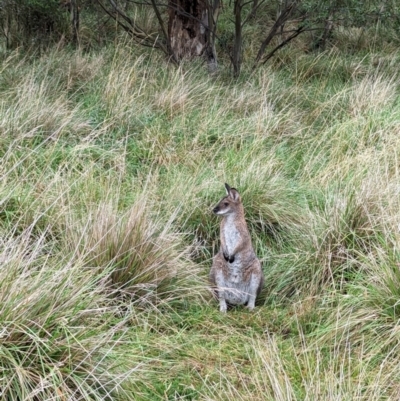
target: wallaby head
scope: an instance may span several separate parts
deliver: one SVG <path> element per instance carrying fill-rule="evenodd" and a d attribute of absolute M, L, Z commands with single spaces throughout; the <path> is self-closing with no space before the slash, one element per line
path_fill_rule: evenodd
<path fill-rule="evenodd" d="M 228 184 L 225 183 L 225 187 L 228 194 L 214 207 L 213 212 L 217 215 L 225 216 L 226 215 L 236 213 L 240 209 L 241 205 L 241 200 L 240 196 L 238 192 L 235 188 L 231 188 Z"/>

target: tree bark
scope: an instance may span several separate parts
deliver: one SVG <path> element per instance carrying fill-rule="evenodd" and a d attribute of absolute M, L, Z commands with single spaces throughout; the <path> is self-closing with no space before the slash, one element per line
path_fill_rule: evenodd
<path fill-rule="evenodd" d="M 169 12 L 168 35 L 170 43 L 170 47 L 175 57 L 179 61 L 186 59 L 191 59 L 205 54 L 208 58 L 209 49 L 208 36 L 207 32 L 209 23 L 208 16 L 208 8 L 206 0 L 169 0 Z"/>

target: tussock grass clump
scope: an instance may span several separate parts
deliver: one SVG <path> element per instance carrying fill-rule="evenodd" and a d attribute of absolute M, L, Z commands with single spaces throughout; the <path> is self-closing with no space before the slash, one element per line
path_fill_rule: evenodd
<path fill-rule="evenodd" d="M 111 399 L 123 390 L 121 386 L 124 380 L 117 372 L 116 365 L 113 361 L 113 348 L 117 339 L 123 334 L 118 328 L 112 328 L 109 309 L 100 291 L 96 290 L 96 278 L 79 262 L 60 256 L 55 247 L 45 243 L 45 235 L 33 241 L 31 232 L 27 231 L 16 237 L 0 242 L 0 258 L 1 262 L 0 277 L 1 286 L 0 297 L 1 342 L 0 365 L 2 398 L 6 400 L 72 399 L 81 400 L 90 398 L 96 400 Z"/>
<path fill-rule="evenodd" d="M 348 283 L 346 296 L 340 297 L 338 309 L 332 318 L 335 322 L 321 338 L 321 342 L 326 345 L 332 343 L 332 336 L 346 336 L 349 342 L 355 346 L 361 345 L 372 355 L 393 357 L 397 358 L 399 354 L 399 294 L 400 272 L 397 252 L 393 253 L 392 249 L 388 249 L 383 244 L 376 248 L 360 262 L 364 274 L 360 275 L 358 280 Z"/>
<path fill-rule="evenodd" d="M 98 88 L 100 90 L 98 94 L 100 102 L 99 106 L 108 122 L 109 127 L 114 129 L 121 125 L 126 129 L 130 130 L 135 129 L 141 115 L 147 111 L 143 98 L 147 98 L 146 91 L 149 83 L 146 76 L 142 72 L 147 63 L 143 56 L 135 59 L 122 57 L 123 48 L 117 51 L 109 69 L 106 70 L 107 75 L 102 77 L 104 81 L 105 86 Z"/>
<path fill-rule="evenodd" d="M 164 221 L 158 216 L 151 216 L 151 211 L 144 198 L 135 201 L 133 206 L 123 213 L 118 213 L 111 204 L 100 204 L 98 208 L 91 213 L 88 220 L 83 225 L 80 232 L 74 233 L 79 242 L 72 245 L 79 247 L 79 256 L 85 260 L 87 265 L 95 268 L 101 275 L 108 271 L 110 277 L 106 281 L 109 286 L 109 292 L 116 293 L 126 296 L 133 300 L 139 300 L 139 304 L 155 303 L 159 300 L 169 300 L 198 295 L 201 287 L 199 276 L 199 269 L 190 260 L 190 248 L 184 243 L 182 234 L 174 232 L 170 221 Z"/>
<path fill-rule="evenodd" d="M 230 358 L 230 363 L 225 366 L 217 366 L 213 375 L 204 379 L 204 385 L 201 399 L 208 400 L 212 399 L 219 400 L 238 399 L 243 400 L 260 400 L 271 399 L 284 401 L 289 400 L 313 400 L 322 398 L 329 400 L 381 400 L 383 394 L 390 399 L 396 399 L 397 387 L 393 378 L 398 378 L 398 370 L 395 362 L 386 360 L 378 367 L 374 362 L 376 355 L 362 348 L 355 350 L 349 338 L 345 337 L 337 337 L 331 352 L 327 352 L 326 348 L 308 341 L 304 334 L 299 334 L 299 342 L 282 343 L 276 335 L 267 335 L 263 338 L 248 338 L 244 346 L 245 351 L 240 356 L 236 355 Z M 258 372 L 249 376 L 248 371 Z M 381 388 L 382 383 L 385 387 Z"/>
<path fill-rule="evenodd" d="M 73 135 L 87 135 L 91 129 L 88 123 L 81 115 L 78 107 L 71 105 L 65 93 L 61 90 L 57 92 L 60 88 L 48 79 L 40 79 L 36 69 L 23 76 L 17 84 L 2 96 L 0 104 L 0 146 L 3 154 L 15 149 L 14 154 L 23 147 L 27 147 L 31 151 L 37 146 L 53 142 L 62 137 L 72 139 Z"/>
<path fill-rule="evenodd" d="M 190 112 L 194 109 L 203 98 L 209 96 L 214 88 L 208 84 L 208 80 L 206 77 L 203 83 L 199 80 L 192 80 L 187 77 L 195 72 L 191 70 L 190 74 L 180 68 L 175 71 L 167 71 L 164 77 L 165 82 L 164 84 L 165 90 L 155 94 L 154 105 L 157 110 L 162 110 L 169 118 L 173 118 L 176 114 L 184 113 L 185 111 Z"/>
<path fill-rule="evenodd" d="M 45 138 L 51 135 L 52 139 L 56 138 L 62 133 L 66 131 L 78 131 L 87 130 L 88 126 L 81 120 L 77 114 L 77 110 L 71 110 L 66 99 L 61 95 L 57 96 L 57 99 L 52 99 L 48 97 L 48 91 L 53 89 L 49 86 L 43 86 L 35 83 L 35 78 L 31 75 L 15 90 L 15 97 L 20 100 L 11 107 L 3 101 L 1 113 L 2 117 L 0 129 L 3 132 L 2 137 L 8 135 L 19 138 L 20 137 L 37 141 L 42 132 Z M 8 124 L 12 121 L 12 125 Z"/>

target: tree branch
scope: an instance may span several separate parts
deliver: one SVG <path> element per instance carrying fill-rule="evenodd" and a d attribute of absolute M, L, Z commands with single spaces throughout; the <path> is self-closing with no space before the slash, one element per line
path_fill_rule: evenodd
<path fill-rule="evenodd" d="M 260 61 L 265 50 L 268 45 L 276 34 L 278 30 L 289 18 L 293 10 L 297 4 L 297 0 L 296 0 L 291 3 L 282 11 L 272 27 L 271 28 L 266 38 L 262 43 L 259 50 L 255 60 L 254 67 Z"/>
<path fill-rule="evenodd" d="M 292 35 L 287 38 L 277 46 L 262 59 L 261 63 L 264 64 L 271 58 L 272 58 L 275 53 L 280 49 L 283 47 L 293 39 L 302 33 L 306 31 L 306 29 L 302 26 L 297 29 L 296 29 Z"/>
<path fill-rule="evenodd" d="M 145 46 L 154 48 L 155 47 L 161 49 L 165 54 L 169 55 L 166 47 L 160 41 L 157 36 L 155 37 L 147 33 L 141 28 L 118 7 L 113 0 L 108 0 L 111 5 L 113 9 L 115 14 L 109 11 L 104 5 L 101 0 L 96 0 L 105 13 L 115 20 L 120 27 L 137 40 L 141 44 Z M 118 17 L 119 15 L 128 25 L 124 24 Z"/>
<path fill-rule="evenodd" d="M 259 8 L 265 1 L 266 0 L 263 0 L 254 7 L 252 9 L 248 14 L 244 20 L 242 24 L 242 28 L 243 27 Z M 248 2 L 247 1 L 247 5 L 249 3 L 255 2 L 252 0 Z"/>
<path fill-rule="evenodd" d="M 167 53 L 175 64 L 178 65 L 179 63 L 171 47 L 170 43 L 170 39 L 167 31 L 164 26 L 164 23 L 158 8 L 156 4 L 155 0 L 151 0 L 152 5 L 153 9 L 156 14 L 157 19 L 162 31 L 167 44 L 166 46 L 167 50 Z"/>

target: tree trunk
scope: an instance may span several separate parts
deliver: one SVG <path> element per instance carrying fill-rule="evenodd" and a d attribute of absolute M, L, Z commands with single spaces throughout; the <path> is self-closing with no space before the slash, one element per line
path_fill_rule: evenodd
<path fill-rule="evenodd" d="M 70 16 L 72 35 L 72 41 L 74 45 L 78 45 L 79 37 L 79 8 L 76 0 L 71 0 L 70 3 Z"/>
<path fill-rule="evenodd" d="M 169 12 L 168 35 L 171 50 L 178 61 L 185 59 L 191 59 L 205 54 L 208 59 L 210 54 L 214 53 L 209 51 L 209 44 L 207 39 L 211 36 L 207 32 L 209 23 L 208 16 L 208 8 L 206 0 L 169 0 Z"/>
<path fill-rule="evenodd" d="M 235 0 L 234 5 L 235 27 L 235 33 L 233 50 L 232 55 L 232 61 L 234 73 L 234 77 L 238 77 L 240 75 L 241 63 L 241 59 L 242 37 L 242 18 L 241 14 L 243 6 L 243 0 Z"/>
<path fill-rule="evenodd" d="M 323 34 L 319 41 L 317 43 L 315 47 L 320 49 L 324 51 L 326 48 L 326 44 L 328 40 L 332 37 L 333 26 L 334 16 L 334 12 L 335 11 L 331 10 L 328 17 L 325 21 L 325 24 Z"/>
<path fill-rule="evenodd" d="M 208 3 L 209 7 L 208 12 L 208 18 L 207 41 L 208 45 L 207 49 L 206 58 L 208 64 L 209 72 L 211 73 L 215 73 L 218 67 L 217 56 L 215 45 L 216 33 L 217 27 L 217 23 L 219 15 L 220 10 L 221 0 L 209 0 Z"/>

